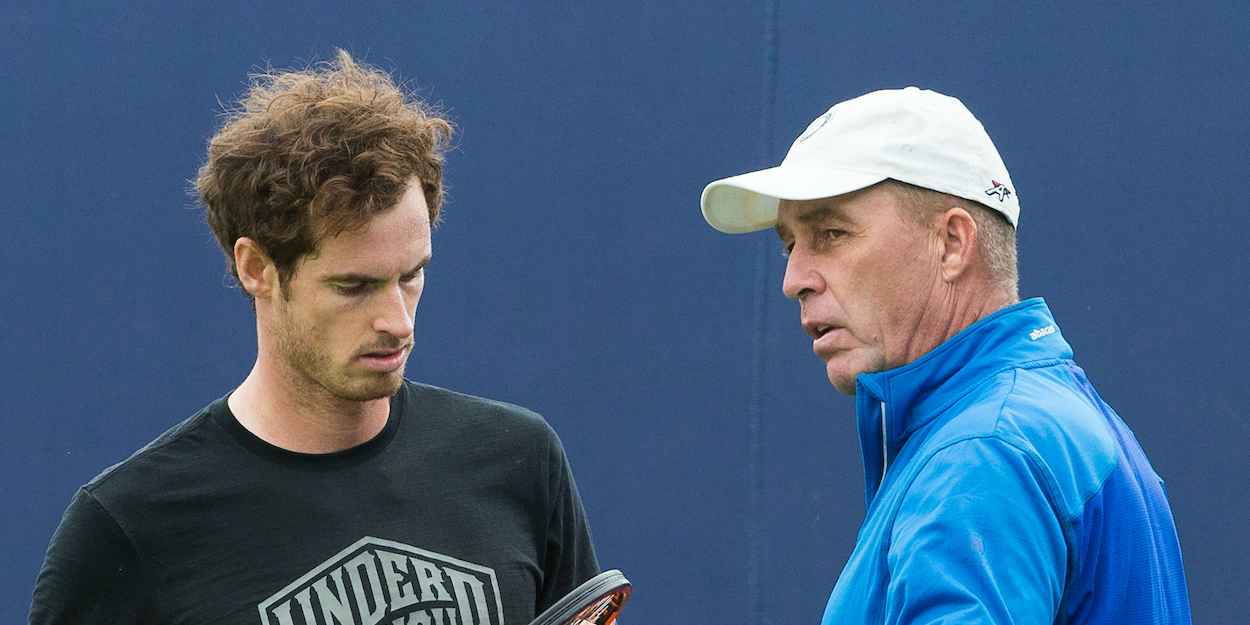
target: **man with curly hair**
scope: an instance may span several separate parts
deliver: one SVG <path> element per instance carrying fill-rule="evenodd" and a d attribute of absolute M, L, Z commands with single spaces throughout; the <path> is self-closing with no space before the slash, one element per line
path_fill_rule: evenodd
<path fill-rule="evenodd" d="M 79 489 L 52 540 L 36 586 L 30 623 L 263 623 L 267 625 L 405 624 L 522 625 L 598 570 L 587 523 L 560 441 L 541 417 L 524 409 L 404 380 L 403 369 L 414 342 L 414 317 L 431 253 L 431 226 L 439 220 L 443 155 L 452 128 L 433 109 L 405 95 L 384 72 L 355 62 L 342 50 L 336 60 L 303 71 L 262 73 L 213 139 L 195 185 L 232 274 L 256 310 L 257 363 L 241 385 Z"/>

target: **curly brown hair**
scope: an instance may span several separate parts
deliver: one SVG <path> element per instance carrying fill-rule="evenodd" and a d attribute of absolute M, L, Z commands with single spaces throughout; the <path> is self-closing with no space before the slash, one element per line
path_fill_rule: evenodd
<path fill-rule="evenodd" d="M 428 104 L 401 91 L 388 73 L 355 61 L 340 48 L 336 59 L 301 70 L 272 71 L 251 75 L 249 89 L 234 108 L 227 111 L 223 127 L 210 141 L 207 161 L 200 169 L 194 185 L 206 210 L 207 221 L 226 256 L 231 274 L 238 281 L 233 245 L 240 237 L 251 237 L 274 262 L 284 287 L 302 257 L 315 252 L 321 240 L 364 226 L 371 218 L 396 206 L 415 176 L 422 187 L 432 225 L 437 223 L 442 197 L 442 157 L 452 133 L 451 124 Z"/>

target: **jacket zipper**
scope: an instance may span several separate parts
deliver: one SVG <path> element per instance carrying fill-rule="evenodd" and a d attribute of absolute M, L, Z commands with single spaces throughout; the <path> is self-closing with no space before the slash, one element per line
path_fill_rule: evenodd
<path fill-rule="evenodd" d="M 888 455 L 887 436 L 886 405 L 884 401 L 881 401 L 881 426 L 882 448 L 882 458 L 883 466 L 879 483 L 878 488 L 882 486 L 884 482 L 885 476 L 889 463 Z"/>

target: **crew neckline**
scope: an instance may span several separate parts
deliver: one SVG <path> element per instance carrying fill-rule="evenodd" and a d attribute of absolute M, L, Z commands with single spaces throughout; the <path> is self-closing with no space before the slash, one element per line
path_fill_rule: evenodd
<path fill-rule="evenodd" d="M 391 398 L 388 419 L 381 431 L 372 438 L 358 445 L 342 450 L 320 454 L 299 452 L 281 448 L 262 439 L 244 427 L 230 409 L 227 402 L 229 394 L 215 401 L 209 407 L 209 411 L 219 425 L 234 439 L 250 452 L 266 460 L 295 469 L 311 471 L 324 471 L 341 469 L 357 465 L 374 457 L 387 447 L 394 438 L 401 421 L 407 388 L 407 380 Z"/>

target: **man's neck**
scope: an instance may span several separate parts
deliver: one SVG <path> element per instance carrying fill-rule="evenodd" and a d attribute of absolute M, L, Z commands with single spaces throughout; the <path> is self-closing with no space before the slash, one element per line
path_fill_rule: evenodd
<path fill-rule="evenodd" d="M 940 345 L 983 318 L 1003 308 L 1017 303 L 1018 299 L 1009 294 L 982 284 L 966 282 L 940 294 L 922 314 L 908 349 L 906 362 L 910 363 Z"/>
<path fill-rule="evenodd" d="M 314 454 L 335 452 L 364 443 L 380 433 L 389 418 L 390 398 L 361 402 L 338 398 L 298 373 L 273 362 L 273 358 L 259 357 L 252 371 L 244 381 L 228 398 L 228 406 L 241 425 L 259 438 L 277 447 L 291 451 Z"/>

